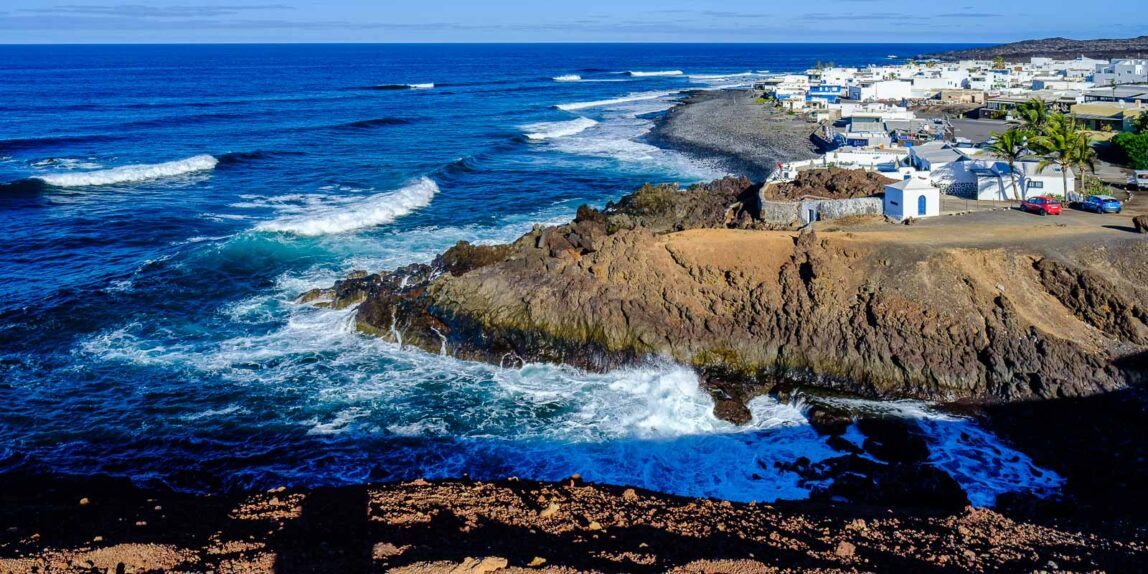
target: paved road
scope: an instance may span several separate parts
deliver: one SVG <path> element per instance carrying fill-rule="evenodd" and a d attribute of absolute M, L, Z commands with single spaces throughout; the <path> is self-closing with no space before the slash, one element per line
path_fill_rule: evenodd
<path fill-rule="evenodd" d="M 974 144 L 978 144 L 990 139 L 992 133 L 1000 133 L 1007 130 L 1012 125 L 1007 122 L 999 120 L 950 119 L 949 122 L 952 126 L 954 137 L 970 139 Z"/>

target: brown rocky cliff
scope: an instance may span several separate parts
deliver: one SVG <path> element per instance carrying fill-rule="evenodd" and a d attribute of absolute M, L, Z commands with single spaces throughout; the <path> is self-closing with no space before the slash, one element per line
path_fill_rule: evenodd
<path fill-rule="evenodd" d="M 909 397 L 942 400 L 1009 401 L 1083 395 L 1115 389 L 1143 379 L 1145 373 L 1117 366 L 1119 357 L 1143 352 L 1148 344 L 1148 276 L 1148 243 L 1136 240 L 1098 256 L 1095 248 L 1053 253 L 1029 247 L 941 246 L 903 241 L 888 233 L 746 231 L 718 228 L 719 209 L 671 226 L 650 214 L 657 233 L 644 225 L 619 226 L 617 213 L 581 210 L 578 222 L 534 231 L 510 246 L 453 248 L 434 266 L 421 266 L 345 281 L 331 295 L 338 304 L 361 304 L 357 314 L 360 330 L 433 352 L 511 365 L 527 361 L 559 362 L 600 370 L 659 356 L 768 386 L 781 382 L 795 382 L 877 397 Z M 478 265 L 463 265 L 456 260 L 462 248 Z M 451 260 L 456 272 L 441 272 Z"/>

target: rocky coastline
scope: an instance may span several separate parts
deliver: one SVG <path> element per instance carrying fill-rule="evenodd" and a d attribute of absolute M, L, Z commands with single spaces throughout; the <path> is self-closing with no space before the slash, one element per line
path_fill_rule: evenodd
<path fill-rule="evenodd" d="M 355 307 L 358 330 L 401 344 L 491 363 L 556 362 L 599 371 L 662 356 L 696 368 L 709 378 L 733 386 L 770 389 L 795 384 L 878 399 L 916 398 L 946 402 L 996 403 L 1089 396 L 1143 383 L 1145 372 L 1126 363 L 1148 347 L 1148 246 L 1135 235 L 1098 232 L 1087 241 L 1049 228 L 1015 241 L 961 241 L 959 234 L 974 229 L 948 219 L 903 229 L 876 222 L 838 230 L 829 224 L 800 231 L 756 231 L 752 205 L 758 189 L 747 180 L 731 178 L 682 190 L 673 185 L 645 187 L 600 211 L 584 206 L 569 225 L 537 228 L 510 245 L 475 246 L 461 242 L 433 263 L 376 274 L 362 274 L 301 298 L 338 308 Z M 1008 224 L 989 224 L 985 233 L 1008 233 Z"/>

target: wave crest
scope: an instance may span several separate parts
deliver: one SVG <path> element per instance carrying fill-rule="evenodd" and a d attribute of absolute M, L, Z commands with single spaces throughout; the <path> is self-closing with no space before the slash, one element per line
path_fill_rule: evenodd
<path fill-rule="evenodd" d="M 684 72 L 680 70 L 667 70 L 663 71 L 631 71 L 626 73 L 632 77 L 665 77 L 680 76 L 684 75 Z"/>
<path fill-rule="evenodd" d="M 288 233 L 308 237 L 342 233 L 388 224 L 400 217 L 427 206 L 439 191 L 437 184 L 426 176 L 396 191 L 373 195 L 361 200 L 344 201 L 323 207 L 309 214 L 271 221 L 257 226 L 255 231 Z"/>
<path fill-rule="evenodd" d="M 547 122 L 523 126 L 523 129 L 528 130 L 524 137 L 534 141 L 540 141 L 574 135 L 582 132 L 598 124 L 597 121 L 584 117 L 580 117 L 574 120 L 558 122 Z"/>
<path fill-rule="evenodd" d="M 633 102 L 654 100 L 663 98 L 679 93 L 677 92 L 649 92 L 632 94 L 623 97 L 605 100 L 582 102 L 578 102 L 556 105 L 557 108 L 564 111 L 575 111 L 584 109 L 609 106 Z"/>
<path fill-rule="evenodd" d="M 40 175 L 33 178 L 55 187 L 76 187 L 97 186 L 136 182 L 178 176 L 196 172 L 213 170 L 220 161 L 211 155 L 204 154 L 180 160 L 156 164 L 137 164 L 96 171 Z"/>
<path fill-rule="evenodd" d="M 569 74 L 557 76 L 551 79 L 557 82 L 574 82 L 581 81 L 582 77 L 577 74 Z"/>

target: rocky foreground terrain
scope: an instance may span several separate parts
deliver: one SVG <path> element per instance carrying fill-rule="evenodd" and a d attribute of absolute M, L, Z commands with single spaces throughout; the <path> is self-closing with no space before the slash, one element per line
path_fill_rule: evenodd
<path fill-rule="evenodd" d="M 587 485 L 576 478 L 555 484 L 511 480 L 495 483 L 419 481 L 381 486 L 299 491 L 279 489 L 250 495 L 201 497 L 140 491 L 119 483 L 0 482 L 0 526 L 16 525 L 0 533 L 0 573 L 203 573 L 238 574 L 333 573 L 483 574 L 500 573 L 653 572 L 737 574 L 895 572 L 1138 572 L 1148 559 L 1147 530 L 1141 525 L 1114 523 L 1101 532 L 1081 532 L 1074 523 L 1010 517 L 993 510 L 965 508 L 945 513 L 811 504 L 767 505 L 684 499 L 621 487 Z"/>
<path fill-rule="evenodd" d="M 337 308 L 355 307 L 359 330 L 399 343 L 465 358 L 511 365 L 535 361 L 572 364 L 589 369 L 607 369 L 659 356 L 698 368 L 718 390 L 714 395 L 729 417 L 737 421 L 739 399 L 793 384 L 878 399 L 904 398 L 989 403 L 1080 397 L 1122 389 L 1144 382 L 1148 335 L 1148 242 L 1130 230 L 1131 215 L 1116 216 L 1129 227 L 1054 223 L 1013 211 L 940 218 L 907 227 L 877 221 L 829 222 L 801 231 L 752 231 L 757 188 L 745 180 L 728 179 L 682 191 L 675 186 L 647 186 L 600 211 L 584 206 L 571 224 L 536 229 L 512 244 L 481 246 L 459 243 L 432 264 L 352 277 L 328 289 L 307 293 L 302 299 Z"/>
<path fill-rule="evenodd" d="M 1104 59 L 1135 57 L 1142 57 L 1148 53 L 1148 35 L 1134 38 L 1122 39 L 1109 39 L 1077 40 L 1065 38 L 1052 38 L 1036 40 L 1030 40 L 994 46 L 927 55 L 922 57 L 934 57 L 947 60 L 973 59 L 990 60 L 998 56 L 1013 61 L 1035 57 L 1048 57 L 1065 60 L 1084 56 L 1089 58 Z"/>

